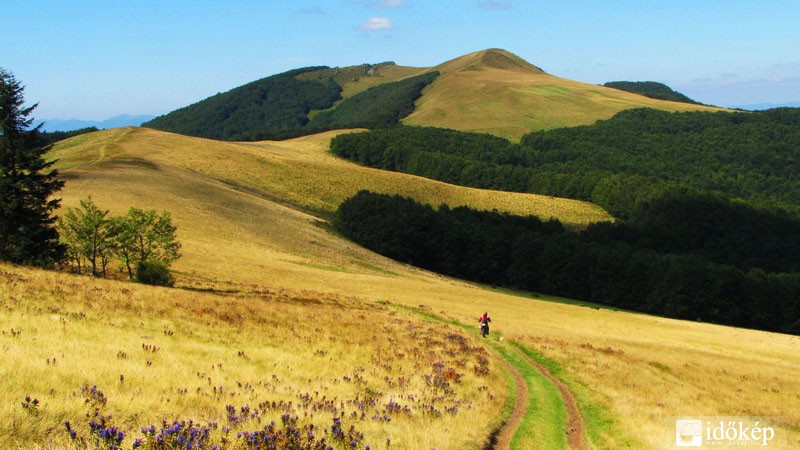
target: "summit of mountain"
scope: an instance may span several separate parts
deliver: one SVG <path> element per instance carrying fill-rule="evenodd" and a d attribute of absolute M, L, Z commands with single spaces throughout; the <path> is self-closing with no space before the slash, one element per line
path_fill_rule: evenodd
<path fill-rule="evenodd" d="M 522 58 L 508 51 L 496 48 L 474 52 L 445 62 L 433 68 L 444 74 L 463 71 L 500 70 L 506 71 L 523 72 L 531 74 L 546 74 L 542 69 L 528 62 Z"/>
<path fill-rule="evenodd" d="M 488 133 L 518 141 L 522 135 L 534 131 L 591 124 L 611 117 L 622 110 L 645 107 L 669 111 L 718 110 L 712 107 L 660 100 L 633 93 L 558 77 L 550 74 L 512 53 L 501 49 L 488 49 L 459 57 L 432 68 L 442 74 L 423 91 L 414 112 L 403 120 L 404 124 L 449 128 L 457 130 Z"/>
<path fill-rule="evenodd" d="M 467 54 L 428 68 L 403 66 L 390 62 L 342 67 L 312 67 L 293 70 L 261 79 L 201 101 L 150 121 L 143 126 L 177 133 L 222 140 L 244 140 L 281 139 L 332 129 L 393 126 L 399 123 L 487 133 L 515 140 L 532 131 L 591 124 L 611 117 L 622 110 L 645 107 L 670 111 L 719 110 L 715 107 L 655 99 L 634 93 L 558 77 L 547 73 L 539 67 L 506 50 L 494 48 Z"/>

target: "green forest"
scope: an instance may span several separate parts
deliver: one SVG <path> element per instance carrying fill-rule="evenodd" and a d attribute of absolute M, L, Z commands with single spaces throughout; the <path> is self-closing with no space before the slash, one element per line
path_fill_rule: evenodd
<path fill-rule="evenodd" d="M 687 96 L 674 90 L 668 86 L 662 83 L 650 81 L 642 81 L 638 82 L 628 81 L 615 81 L 605 83 L 603 86 L 616 89 L 638 94 L 651 98 L 662 100 L 694 104 L 700 104 Z"/>
<path fill-rule="evenodd" d="M 314 72 L 327 73 L 331 71 L 324 67 L 308 67 L 287 72 L 259 80 L 211 97 L 152 120 L 141 126 L 175 133 L 212 139 L 237 141 L 278 140 L 335 129 L 348 128 L 382 128 L 396 125 L 414 110 L 414 101 L 420 97 L 422 89 L 429 84 L 438 76 L 438 72 L 429 72 L 415 77 L 376 86 L 336 104 L 341 98 L 342 89 L 333 76 L 305 77 L 299 76 Z M 310 121 L 309 116 L 312 111 L 321 111 Z"/>
<path fill-rule="evenodd" d="M 665 191 L 681 187 L 696 191 L 714 193 L 766 209 L 783 209 L 800 216 L 800 109 L 783 108 L 754 113 L 706 112 L 671 113 L 648 109 L 627 110 L 594 125 L 537 132 L 526 135 L 519 144 L 490 135 L 431 128 L 403 127 L 337 136 L 330 147 L 334 153 L 364 165 L 413 174 L 466 186 L 550 195 L 592 201 L 602 206 L 618 218 L 628 218 L 638 203 Z"/>
<path fill-rule="evenodd" d="M 331 79 L 321 80 L 299 80 L 297 75 L 325 68 L 321 67 L 308 67 L 290 71 L 258 80 L 214 96 L 146 122 L 142 126 L 186 135 L 223 140 L 238 140 L 242 141 L 285 138 L 296 135 L 296 130 L 309 122 L 307 116 L 310 111 L 329 108 L 340 98 L 341 87 Z"/>
<path fill-rule="evenodd" d="M 597 223 L 578 233 L 568 231 L 558 222 L 504 214 L 443 206 L 437 209 L 406 198 L 363 191 L 341 204 L 334 223 L 342 234 L 366 247 L 391 258 L 451 276 L 488 284 L 559 295 L 625 309 L 672 317 L 796 334 L 800 334 L 800 275 L 796 270 L 800 222 L 784 218 L 784 229 L 774 230 L 767 224 L 757 223 L 761 213 L 746 209 L 718 197 L 700 195 L 692 197 L 668 194 L 642 208 L 641 215 L 650 219 L 628 223 Z M 741 215 L 737 219 L 754 221 L 749 225 L 722 234 L 720 245 L 705 245 L 703 233 L 709 231 L 703 223 L 686 224 L 673 215 L 675 206 L 684 207 L 691 201 L 697 209 L 714 206 L 724 214 Z M 752 258 L 738 261 L 737 252 L 745 253 L 767 241 L 776 243 L 759 250 Z M 759 240 L 744 249 L 735 248 L 755 237 Z M 791 243 L 779 244 L 788 235 L 794 236 Z"/>
<path fill-rule="evenodd" d="M 669 317 L 800 334 L 800 148 L 800 110 L 785 108 L 755 113 L 718 112 L 671 113 L 645 109 L 625 111 L 595 125 L 530 133 L 518 144 L 490 135 L 432 128 L 400 127 L 337 136 L 330 147 L 334 153 L 367 166 L 415 174 L 451 183 L 476 187 L 553 195 L 594 201 L 616 215 L 617 221 L 593 224 L 578 232 L 567 230 L 558 222 L 443 206 L 437 209 L 405 199 L 362 192 L 340 205 L 335 224 L 342 234 L 381 254 L 444 274 L 483 283 L 557 295 Z"/>
<path fill-rule="evenodd" d="M 395 82 L 378 85 L 345 100 L 333 109 L 323 111 L 314 117 L 308 127 L 312 130 L 327 130 L 353 128 L 365 128 L 372 129 L 389 127 L 399 124 L 401 119 L 414 112 L 414 103 L 421 95 L 421 90 L 435 80 L 440 72 L 433 71 Z"/>

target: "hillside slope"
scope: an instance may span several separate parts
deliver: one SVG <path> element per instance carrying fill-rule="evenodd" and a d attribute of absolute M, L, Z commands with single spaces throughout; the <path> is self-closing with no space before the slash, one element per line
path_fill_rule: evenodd
<path fill-rule="evenodd" d="M 389 175 L 370 169 L 356 170 L 353 165 L 325 155 L 326 142 L 331 134 L 301 138 L 290 142 L 222 143 L 140 129 L 120 129 L 84 135 L 59 143 L 52 152 L 67 183 L 62 194 L 67 208 L 90 195 L 98 206 L 120 213 L 132 206 L 172 211 L 185 256 L 176 263 L 179 286 L 213 291 L 202 299 L 212 308 L 228 306 L 238 291 L 284 293 L 313 305 L 314 299 L 332 295 L 369 304 L 389 302 L 417 308 L 450 320 L 473 324 L 476 314 L 488 310 L 493 318 L 494 331 L 561 364 L 559 374 L 578 395 L 588 424 L 590 444 L 598 448 L 659 448 L 674 440 L 674 423 L 665 423 L 664 417 L 687 415 L 767 417 L 787 449 L 800 443 L 800 387 L 796 382 L 796 368 L 800 362 L 800 340 L 796 337 L 584 307 L 483 288 L 421 271 L 373 254 L 324 230 L 322 221 L 294 208 L 329 211 L 346 192 L 361 187 L 405 190 L 404 195 L 433 198 L 432 202 L 476 204 L 485 191 L 457 189 L 441 183 L 416 182 L 414 177 Z M 135 303 L 162 302 L 171 309 L 174 301 L 143 293 L 135 295 Z M 27 393 L 16 387 L 9 390 L 16 411 Z M 120 376 L 113 363 L 102 378 L 110 381 Z M 331 319 L 319 318 L 319 329 L 340 326 Z M 426 442 L 423 447 L 450 448 L 456 443 Z M 41 369 L 49 354 L 30 353 Z M 4 333 L 16 357 L 20 343 Z M 313 326 L 302 325 L 298 332 L 313 335 Z M 486 191 L 489 205 L 502 197 Z M 238 316 L 217 313 L 235 325 Z M 148 330 L 169 324 L 147 321 Z M 355 359 L 354 365 L 371 366 L 371 361 Z M 368 313 L 358 326 L 381 325 L 367 322 Z M 45 292 L 59 292 L 56 287 L 47 287 Z M 316 347 L 304 345 L 303 349 L 313 352 Z M 213 358 L 206 367 L 223 360 Z M 111 324 L 122 322 L 110 316 Z"/>
<path fill-rule="evenodd" d="M 403 121 L 405 124 L 431 126 L 488 133 L 514 140 L 531 131 L 589 124 L 612 117 L 616 113 L 629 108 L 648 107 L 669 111 L 706 110 L 718 110 L 710 107 L 658 100 L 627 92 L 571 80 L 550 75 L 509 52 L 497 48 L 469 54 L 434 67 L 441 75 L 423 93 L 415 112 Z"/>
<path fill-rule="evenodd" d="M 344 100 L 334 108 L 319 112 L 309 123 L 308 128 L 317 129 L 321 131 L 348 128 L 382 128 L 395 126 L 414 110 L 415 102 L 420 96 L 422 90 L 438 76 L 438 72 L 427 72 L 420 75 L 393 82 L 378 85 Z"/>
<path fill-rule="evenodd" d="M 51 155 L 59 160 L 58 166 L 67 177 L 74 177 L 88 170 L 100 176 L 105 172 L 95 169 L 109 165 L 114 169 L 145 166 L 184 171 L 188 175 L 206 177 L 220 183 L 323 217 L 330 215 L 342 201 L 363 189 L 388 193 L 399 193 L 436 206 L 443 203 L 453 206 L 466 205 L 485 210 L 495 209 L 521 215 L 536 215 L 546 218 L 556 217 L 568 225 L 581 226 L 591 222 L 610 220 L 610 215 L 591 203 L 543 196 L 464 188 L 423 178 L 362 167 L 332 155 L 328 150 L 330 139 L 338 133 L 331 132 L 278 142 L 231 143 L 194 138 L 140 128 L 125 128 L 84 135 L 60 143 Z"/>
<path fill-rule="evenodd" d="M 349 105 L 346 100 L 377 86 L 435 72 L 442 74 L 432 84 L 425 88 L 416 103 L 416 110 L 402 123 L 489 133 L 514 140 L 531 131 L 590 124 L 628 108 L 649 107 L 668 111 L 717 110 L 706 106 L 658 100 L 628 92 L 552 76 L 512 53 L 498 49 L 490 49 L 469 54 L 430 68 L 400 66 L 393 63 L 368 64 L 340 68 L 316 67 L 295 70 L 265 78 L 214 96 L 155 119 L 143 125 L 155 129 L 208 138 L 231 140 L 281 139 L 314 133 L 320 129 L 306 125 L 322 111 L 327 115 L 334 114 L 340 105 Z M 389 102 L 379 96 L 366 97 L 371 104 L 359 103 L 359 107 L 370 110 L 372 115 L 393 115 L 380 109 Z M 337 120 L 332 124 L 345 128 L 360 127 L 363 120 L 344 121 Z"/>
<path fill-rule="evenodd" d="M 330 108 L 340 97 L 341 87 L 331 78 L 300 78 L 304 73 L 326 71 L 327 67 L 310 67 L 290 71 L 261 79 L 213 96 L 144 123 L 145 127 L 212 139 L 233 140 L 255 140 L 269 138 L 282 138 L 296 135 L 296 131 L 308 123 L 308 114 L 313 110 Z"/>

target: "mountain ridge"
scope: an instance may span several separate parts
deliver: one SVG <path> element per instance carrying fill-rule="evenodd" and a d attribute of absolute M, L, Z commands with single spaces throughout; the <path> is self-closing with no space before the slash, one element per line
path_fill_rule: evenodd
<path fill-rule="evenodd" d="M 439 72 L 439 76 L 412 99 L 415 108 L 407 116 L 398 117 L 399 123 L 486 133 L 517 141 L 525 134 L 534 131 L 590 124 L 608 118 L 625 109 L 646 107 L 670 111 L 705 110 L 720 110 L 712 107 L 652 99 L 641 95 L 554 76 L 509 51 L 493 48 L 467 54 L 428 68 L 401 66 L 394 63 L 365 64 L 340 68 L 324 66 L 291 71 L 258 80 L 159 117 L 143 126 L 162 130 L 215 139 L 239 140 L 279 139 L 319 132 L 317 128 L 306 126 L 322 111 L 335 111 L 346 99 L 383 84 L 394 83 L 430 72 Z M 259 88 L 260 101 L 241 94 L 244 88 L 258 83 L 271 83 L 292 87 L 285 89 Z M 324 101 L 312 101 L 307 90 L 318 89 L 318 85 L 329 86 Z M 379 109 L 386 99 L 374 95 L 370 108 Z M 358 128 L 362 123 L 338 123 L 343 128 Z M 208 133 L 207 128 L 222 128 L 217 134 Z M 284 128 L 274 128 L 277 122 Z M 290 122 L 282 119 L 291 116 Z M 213 101 L 215 106 L 206 108 Z M 282 118 L 276 122 L 270 118 Z"/>

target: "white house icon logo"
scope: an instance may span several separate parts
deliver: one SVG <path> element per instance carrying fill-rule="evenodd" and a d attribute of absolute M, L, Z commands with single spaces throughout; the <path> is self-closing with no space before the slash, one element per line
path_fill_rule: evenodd
<path fill-rule="evenodd" d="M 702 420 L 676 420 L 676 445 L 679 447 L 700 447 L 702 444 Z"/>

